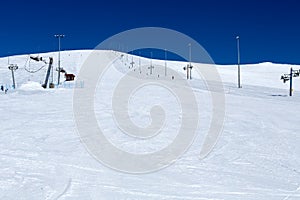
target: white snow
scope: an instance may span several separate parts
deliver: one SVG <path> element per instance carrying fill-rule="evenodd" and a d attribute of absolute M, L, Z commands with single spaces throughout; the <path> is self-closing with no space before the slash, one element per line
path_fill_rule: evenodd
<path fill-rule="evenodd" d="M 36 90 L 43 91 L 45 90 L 42 88 L 40 83 L 35 82 L 31 81 L 29 81 L 21 85 L 19 89 L 21 90 L 28 91 L 32 91 Z"/>
<path fill-rule="evenodd" d="M 28 55 L 10 56 L 10 64 L 18 64 L 19 68 L 15 73 L 17 89 L 11 89 L 11 73 L 7 68 L 7 58 L 0 58 L 0 84 L 10 89 L 6 95 L 0 90 L 0 199 L 66 199 L 158 199 L 241 200 L 293 200 L 300 199 L 300 121 L 300 78 L 294 78 L 294 97 L 288 97 L 288 83 L 283 84 L 279 77 L 285 73 L 289 73 L 289 68 L 300 69 L 297 65 L 267 63 L 242 65 L 242 89 L 237 89 L 237 68 L 233 65 L 216 65 L 223 81 L 226 98 L 226 116 L 223 132 L 213 152 L 203 160 L 199 159 L 200 148 L 203 142 L 204 134 L 209 128 L 211 109 L 210 95 L 205 85 L 197 75 L 190 81 L 199 103 L 200 111 L 200 123 L 197 137 L 186 153 L 172 165 L 159 171 L 146 174 L 134 175 L 113 170 L 100 163 L 90 155 L 77 134 L 73 116 L 72 100 L 74 87 L 84 87 L 84 83 L 77 85 L 68 81 L 58 89 L 42 89 L 41 84 L 44 80 L 47 66 L 33 75 L 27 72 L 24 68 L 34 70 L 42 67 L 43 63 L 29 62 Z M 175 98 L 170 99 L 166 91 L 155 88 L 138 92 L 130 101 L 129 114 L 133 122 L 143 127 L 152 122 L 149 113 L 150 108 L 160 102 L 167 112 L 164 125 L 166 131 L 148 140 L 138 140 L 123 134 L 115 123 L 112 114 L 110 97 L 119 77 L 128 70 L 131 57 L 126 61 L 125 55 L 122 63 L 119 59 L 98 84 L 102 86 L 95 91 L 95 111 L 97 119 L 107 138 L 115 145 L 122 149 L 136 153 L 154 152 L 166 146 L 173 140 L 180 121 L 176 114 L 179 109 Z M 63 68 L 68 72 L 77 75 L 83 62 L 92 51 L 88 50 L 64 51 L 61 55 Z M 168 66 L 181 73 L 183 77 L 175 77 L 175 81 L 184 80 L 183 62 L 168 61 Z M 54 67 L 57 67 L 57 52 L 37 54 L 46 59 L 51 55 L 54 59 Z M 150 63 L 149 59 L 141 58 L 142 64 L 146 65 Z M 116 54 L 111 51 L 99 51 L 98 54 Z M 154 65 L 164 65 L 164 61 L 154 60 Z M 138 63 L 138 57 L 134 56 L 134 62 Z M 57 80 L 55 71 L 53 79 Z"/>

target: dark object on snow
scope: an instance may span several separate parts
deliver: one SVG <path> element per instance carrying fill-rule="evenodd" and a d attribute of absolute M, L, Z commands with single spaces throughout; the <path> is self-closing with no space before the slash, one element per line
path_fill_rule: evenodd
<path fill-rule="evenodd" d="M 62 67 L 60 70 L 61 73 L 67 73 Z"/>
<path fill-rule="evenodd" d="M 1 85 L 1 91 L 4 91 L 4 87 L 5 86 Z"/>
<path fill-rule="evenodd" d="M 39 62 L 37 61 L 42 61 L 42 57 L 37 56 L 37 57 L 30 56 L 31 59 L 36 61 Z"/>
<path fill-rule="evenodd" d="M 49 86 L 49 88 L 55 88 L 55 84 L 54 83 L 50 83 Z"/>
<path fill-rule="evenodd" d="M 67 81 L 74 81 L 75 77 L 75 75 L 73 74 L 69 74 L 65 73 L 66 82 Z"/>
<path fill-rule="evenodd" d="M 53 62 L 53 58 L 51 57 L 49 57 L 49 65 L 47 71 L 45 81 L 43 85 L 42 83 L 42 87 L 44 88 L 48 88 L 47 87 L 49 79 L 52 66 Z"/>
<path fill-rule="evenodd" d="M 7 94 L 8 89 L 5 89 L 5 94 Z"/>

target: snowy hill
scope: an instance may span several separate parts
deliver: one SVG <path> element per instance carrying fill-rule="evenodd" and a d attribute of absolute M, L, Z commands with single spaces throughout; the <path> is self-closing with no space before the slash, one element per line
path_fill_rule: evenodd
<path fill-rule="evenodd" d="M 11 84 L 11 78 L 10 71 L 7 69 L 8 63 L 18 65 L 19 69 L 16 73 L 17 84 L 21 84 L 31 79 L 38 82 L 43 82 L 47 67 L 47 65 L 35 75 L 26 72 L 25 68 L 30 71 L 36 70 L 45 65 L 44 63 L 40 62 L 40 63 L 30 60 L 29 56 L 38 56 L 42 57 L 46 60 L 50 57 L 54 57 L 54 68 L 57 68 L 58 64 L 58 52 L 51 52 L 49 53 L 23 55 L 0 58 L 0 63 L 1 77 L 0 84 L 6 85 L 7 84 Z M 254 64 L 242 65 L 242 81 L 243 85 L 251 85 L 275 88 L 288 89 L 288 85 L 282 84 L 282 82 L 278 81 L 283 73 L 289 73 L 290 66 L 296 69 L 300 68 L 300 66 L 295 65 L 267 63 L 262 63 L 260 64 Z M 68 72 L 76 74 L 79 72 L 80 67 L 91 52 L 91 50 L 76 50 L 72 51 L 61 51 L 61 64 Z M 236 66 L 230 65 L 217 65 L 220 76 L 225 83 L 232 83 L 236 84 Z M 183 62 L 169 61 L 172 67 L 176 67 L 178 71 L 185 72 L 180 68 L 186 64 Z M 124 57 L 125 62 L 130 65 L 132 57 L 129 55 Z M 145 65 L 150 63 L 151 60 L 142 58 L 141 62 Z M 164 61 L 160 61 L 156 60 L 157 65 L 158 64 L 164 65 Z M 134 56 L 136 63 L 138 62 L 138 57 Z M 295 78 L 296 86 L 299 81 Z M 56 81 L 56 73 L 53 80 Z M 293 88 L 299 91 L 298 87 Z"/>
<path fill-rule="evenodd" d="M 144 174 L 133 174 L 116 171 L 100 163 L 89 153 L 78 134 L 74 120 L 73 105 L 73 88 L 78 86 L 73 81 L 55 89 L 44 89 L 38 86 L 44 81 L 47 68 L 46 64 L 30 61 L 29 54 L 9 57 L 10 64 L 16 64 L 20 67 L 15 73 L 17 89 L 11 89 L 11 72 L 7 69 L 8 58 L 0 58 L 0 84 L 9 88 L 8 94 L 0 93 L 0 110 L 1 114 L 0 129 L 0 199 L 155 199 L 191 199 L 270 200 L 293 200 L 300 199 L 300 128 L 298 107 L 300 107 L 300 78 L 294 78 L 294 97 L 288 97 L 289 84 L 283 84 L 280 78 L 282 74 L 289 72 L 290 67 L 300 70 L 300 66 L 268 63 L 242 65 L 242 89 L 236 88 L 237 68 L 233 65 L 216 66 L 224 85 L 226 114 L 222 133 L 212 152 L 204 159 L 199 159 L 199 153 L 211 120 L 212 105 L 207 85 L 201 81 L 201 76 L 193 72 L 193 79 L 189 81 L 201 109 L 199 116 L 200 124 L 197 128 L 197 135 L 189 149 L 173 164 L 161 170 Z M 111 51 L 98 51 L 99 56 L 117 58 L 100 82 L 95 94 L 96 102 L 94 106 L 97 121 L 111 142 L 123 150 L 134 153 L 155 152 L 170 144 L 175 137 L 181 119 L 176 114 L 180 109 L 175 98 L 162 89 L 145 90 L 130 100 L 129 111 L 131 120 L 139 126 L 143 127 L 151 123 L 150 110 L 152 106 L 159 104 L 166 109 L 164 131 L 153 137 L 141 140 L 124 135 L 113 118 L 111 97 L 116 87 L 118 78 L 132 70 L 156 79 L 161 78 L 163 71 L 154 71 L 151 76 L 148 67 L 152 61 L 154 66 L 164 66 L 165 61 L 147 59 Z M 80 68 L 92 51 L 86 50 L 61 52 L 61 65 L 68 73 L 79 74 Z M 168 61 L 168 67 L 177 72 L 173 83 L 180 83 L 185 79 L 184 62 Z M 54 58 L 54 68 L 57 68 L 57 52 L 32 55 L 42 57 L 47 60 L 49 56 Z M 83 91 L 88 83 L 86 79 L 82 86 Z M 198 68 L 205 64 L 194 63 Z M 26 71 L 33 71 L 42 69 L 34 74 Z M 54 83 L 58 74 L 54 71 Z M 142 69 L 137 68 L 140 61 Z M 167 80 L 172 81 L 170 73 Z M 136 67 L 129 65 L 133 61 Z"/>

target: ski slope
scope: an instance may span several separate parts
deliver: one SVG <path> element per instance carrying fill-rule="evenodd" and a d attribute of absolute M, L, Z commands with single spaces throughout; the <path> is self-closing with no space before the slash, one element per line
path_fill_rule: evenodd
<path fill-rule="evenodd" d="M 294 97 L 288 97 L 288 83 L 283 84 L 279 77 L 284 73 L 288 73 L 291 65 L 267 63 L 242 65 L 242 89 L 236 88 L 237 68 L 233 65 L 216 65 L 224 86 L 226 115 L 222 134 L 212 152 L 204 159 L 199 159 L 199 152 L 210 123 L 212 109 L 209 91 L 199 75 L 193 72 L 193 79 L 189 81 L 200 107 L 200 124 L 197 130 L 197 135 L 189 149 L 173 164 L 161 170 L 144 174 L 133 174 L 116 171 L 104 165 L 93 157 L 82 143 L 75 126 L 73 108 L 73 87 L 80 87 L 84 90 L 84 83 L 65 82 L 59 89 L 44 89 L 38 86 L 44 81 L 47 66 L 36 73 L 30 74 L 25 69 L 36 70 L 45 64 L 29 61 L 28 55 L 9 57 L 10 64 L 16 64 L 20 67 L 15 73 L 17 89 L 11 89 L 11 73 L 7 68 L 9 58 L 0 58 L 0 84 L 9 88 L 8 93 L 0 92 L 0 164 L 0 199 L 26 199 L 34 200 L 46 199 L 50 200 L 59 199 L 141 199 L 224 200 L 295 200 L 300 199 L 300 128 L 298 107 L 300 109 L 300 78 L 294 78 Z M 98 51 L 99 56 L 118 56 L 112 67 L 99 83 L 100 87 L 95 92 L 96 103 L 94 107 L 99 126 L 103 129 L 107 138 L 122 150 L 134 153 L 144 153 L 158 151 L 169 144 L 176 136 L 180 120 L 176 113 L 181 110 L 176 103 L 176 99 L 161 89 L 139 91 L 129 103 L 130 118 L 136 124 L 143 127 L 152 122 L 148 112 L 153 105 L 160 104 L 166 109 L 165 131 L 147 140 L 138 140 L 123 134 L 113 120 L 110 98 L 119 78 L 128 73 L 130 62 L 142 63 L 142 73 L 149 73 L 150 59 L 137 57 L 114 51 Z M 92 50 L 61 51 L 61 65 L 69 73 L 78 74 L 82 65 Z M 173 81 L 179 82 L 185 79 L 184 62 L 168 61 L 168 67 L 179 73 Z M 54 58 L 54 68 L 57 68 L 57 52 L 37 54 L 46 59 L 50 56 Z M 164 61 L 152 60 L 155 66 L 164 66 Z M 154 68 L 153 80 L 158 75 Z M 57 72 L 52 80 L 56 82 Z M 291 66 L 297 70 L 300 66 Z M 204 64 L 194 64 L 200 67 Z"/>

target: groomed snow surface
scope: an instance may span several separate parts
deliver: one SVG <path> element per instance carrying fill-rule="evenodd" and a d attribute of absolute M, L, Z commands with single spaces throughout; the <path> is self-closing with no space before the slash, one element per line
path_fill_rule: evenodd
<path fill-rule="evenodd" d="M 11 89 L 11 73 L 7 68 L 9 58 L 0 58 L 0 84 L 10 89 L 6 93 L 0 91 L 0 199 L 52 200 L 97 199 L 174 199 L 189 200 L 193 199 L 206 200 L 300 200 L 300 78 L 294 78 L 294 97 L 288 97 L 289 82 L 284 85 L 279 77 L 285 73 L 289 73 L 290 67 L 300 70 L 300 66 L 266 63 L 247 65 L 242 65 L 242 89 L 237 89 L 237 66 L 216 66 L 223 81 L 226 100 L 226 115 L 223 131 L 213 151 L 203 160 L 199 160 L 199 152 L 210 123 L 212 109 L 209 92 L 200 77 L 194 72 L 194 79 L 189 81 L 199 102 L 200 122 L 194 142 L 184 155 L 170 166 L 155 172 L 137 175 L 116 171 L 95 160 L 82 143 L 77 132 L 73 116 L 73 87 L 84 87 L 84 83 L 64 82 L 60 88 L 52 89 L 41 88 L 48 67 L 43 64 L 30 60 L 28 55 L 10 57 L 9 62 L 20 67 L 15 73 L 17 88 Z M 111 142 L 121 149 L 136 153 L 155 152 L 169 144 L 176 135 L 172 134 L 178 127 L 178 106 L 175 98 L 156 88 L 155 91 L 146 90 L 132 98 L 129 104 L 131 120 L 142 127 L 150 123 L 149 109 L 159 102 L 166 107 L 166 123 L 166 131 L 150 140 L 139 141 L 123 135 L 114 122 L 111 107 L 111 101 L 107 100 L 113 89 L 115 83 L 107 84 L 128 71 L 132 58 L 137 65 L 139 58 L 125 55 L 114 63 L 114 70 L 103 79 L 102 89 L 96 90 L 95 97 L 96 101 L 95 110 L 99 124 Z M 65 51 L 61 53 L 62 67 L 68 72 L 77 75 L 83 62 L 91 52 L 89 49 L 79 51 Z M 182 81 L 186 77 L 182 68 L 186 62 L 168 61 L 167 66 L 183 74 L 171 81 Z M 54 68 L 57 68 L 57 52 L 32 55 L 42 57 L 47 60 L 50 56 L 54 58 Z M 142 73 L 148 73 L 149 59 L 141 58 Z M 121 52 L 99 51 L 99 54 L 121 55 Z M 164 61 L 153 60 L 154 65 L 164 65 Z M 58 72 L 54 70 L 54 83 Z M 37 73 L 27 73 L 42 68 Z"/>

